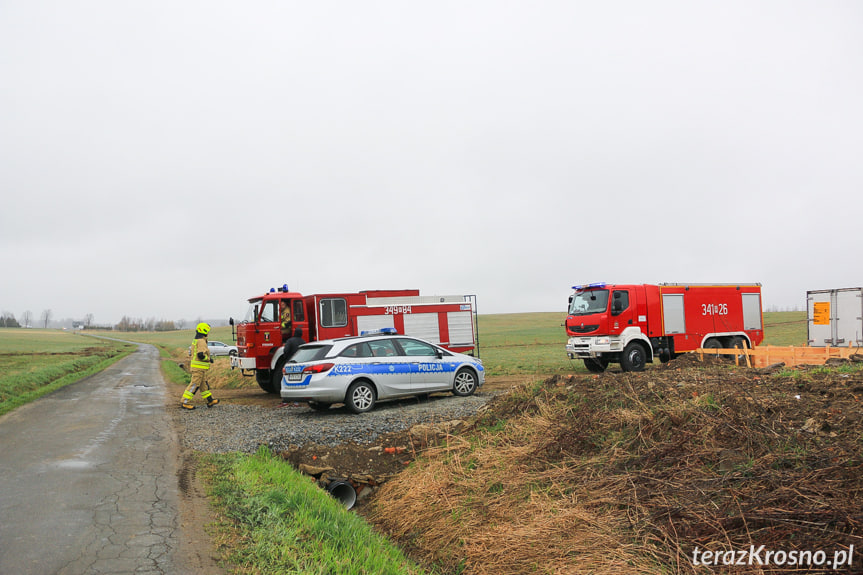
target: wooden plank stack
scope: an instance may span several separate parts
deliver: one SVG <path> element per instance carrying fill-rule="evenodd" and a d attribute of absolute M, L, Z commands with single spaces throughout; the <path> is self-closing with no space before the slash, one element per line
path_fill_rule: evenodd
<path fill-rule="evenodd" d="M 831 359 L 848 359 L 861 352 L 859 347 L 813 347 L 773 346 L 767 345 L 749 349 L 728 349 L 724 348 L 714 349 L 705 349 L 701 348 L 694 351 L 702 362 L 705 356 L 715 355 L 732 356 L 736 365 L 745 365 L 749 367 L 763 368 L 778 363 L 783 363 L 788 367 L 800 365 L 822 365 Z"/>

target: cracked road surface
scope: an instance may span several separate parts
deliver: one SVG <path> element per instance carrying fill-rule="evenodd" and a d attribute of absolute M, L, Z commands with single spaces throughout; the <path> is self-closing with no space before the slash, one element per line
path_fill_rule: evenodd
<path fill-rule="evenodd" d="M 126 574 L 221 573 L 200 542 L 192 542 L 184 535 L 178 481 L 178 447 L 170 419 L 165 409 L 165 385 L 160 372 L 158 351 L 151 345 L 140 345 L 138 350 L 101 373 L 64 388 L 0 418 L 0 574 Z"/>

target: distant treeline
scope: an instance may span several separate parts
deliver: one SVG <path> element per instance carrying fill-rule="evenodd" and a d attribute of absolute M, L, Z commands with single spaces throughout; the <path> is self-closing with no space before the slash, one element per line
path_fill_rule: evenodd
<path fill-rule="evenodd" d="M 182 328 L 181 326 L 177 326 L 174 321 L 160 320 L 156 320 L 152 318 L 145 321 L 139 318 L 135 319 L 125 316 L 114 326 L 114 330 L 118 331 L 131 332 L 146 331 L 150 332 L 171 331 Z"/>

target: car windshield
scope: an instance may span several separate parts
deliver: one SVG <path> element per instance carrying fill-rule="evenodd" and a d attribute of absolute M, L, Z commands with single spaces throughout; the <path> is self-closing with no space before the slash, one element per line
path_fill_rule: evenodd
<path fill-rule="evenodd" d="M 606 311 L 608 300 L 608 290 L 603 289 L 601 290 L 594 290 L 575 293 L 570 304 L 569 315 L 587 315 Z"/>
<path fill-rule="evenodd" d="M 332 347 L 332 345 L 302 345 L 290 359 L 289 363 L 301 363 L 323 359 Z"/>

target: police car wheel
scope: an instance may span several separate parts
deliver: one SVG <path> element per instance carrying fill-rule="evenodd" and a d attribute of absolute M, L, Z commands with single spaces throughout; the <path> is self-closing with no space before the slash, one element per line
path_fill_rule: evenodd
<path fill-rule="evenodd" d="M 349 410 L 355 413 L 363 413 L 369 411 L 374 407 L 376 400 L 376 396 L 374 388 L 369 382 L 363 381 L 353 383 L 348 390 L 345 403 Z"/>
<path fill-rule="evenodd" d="M 456 373 L 453 388 L 453 394 L 459 396 L 468 396 L 473 394 L 477 386 L 477 382 L 475 374 L 470 370 L 466 368 L 463 368 Z"/>

